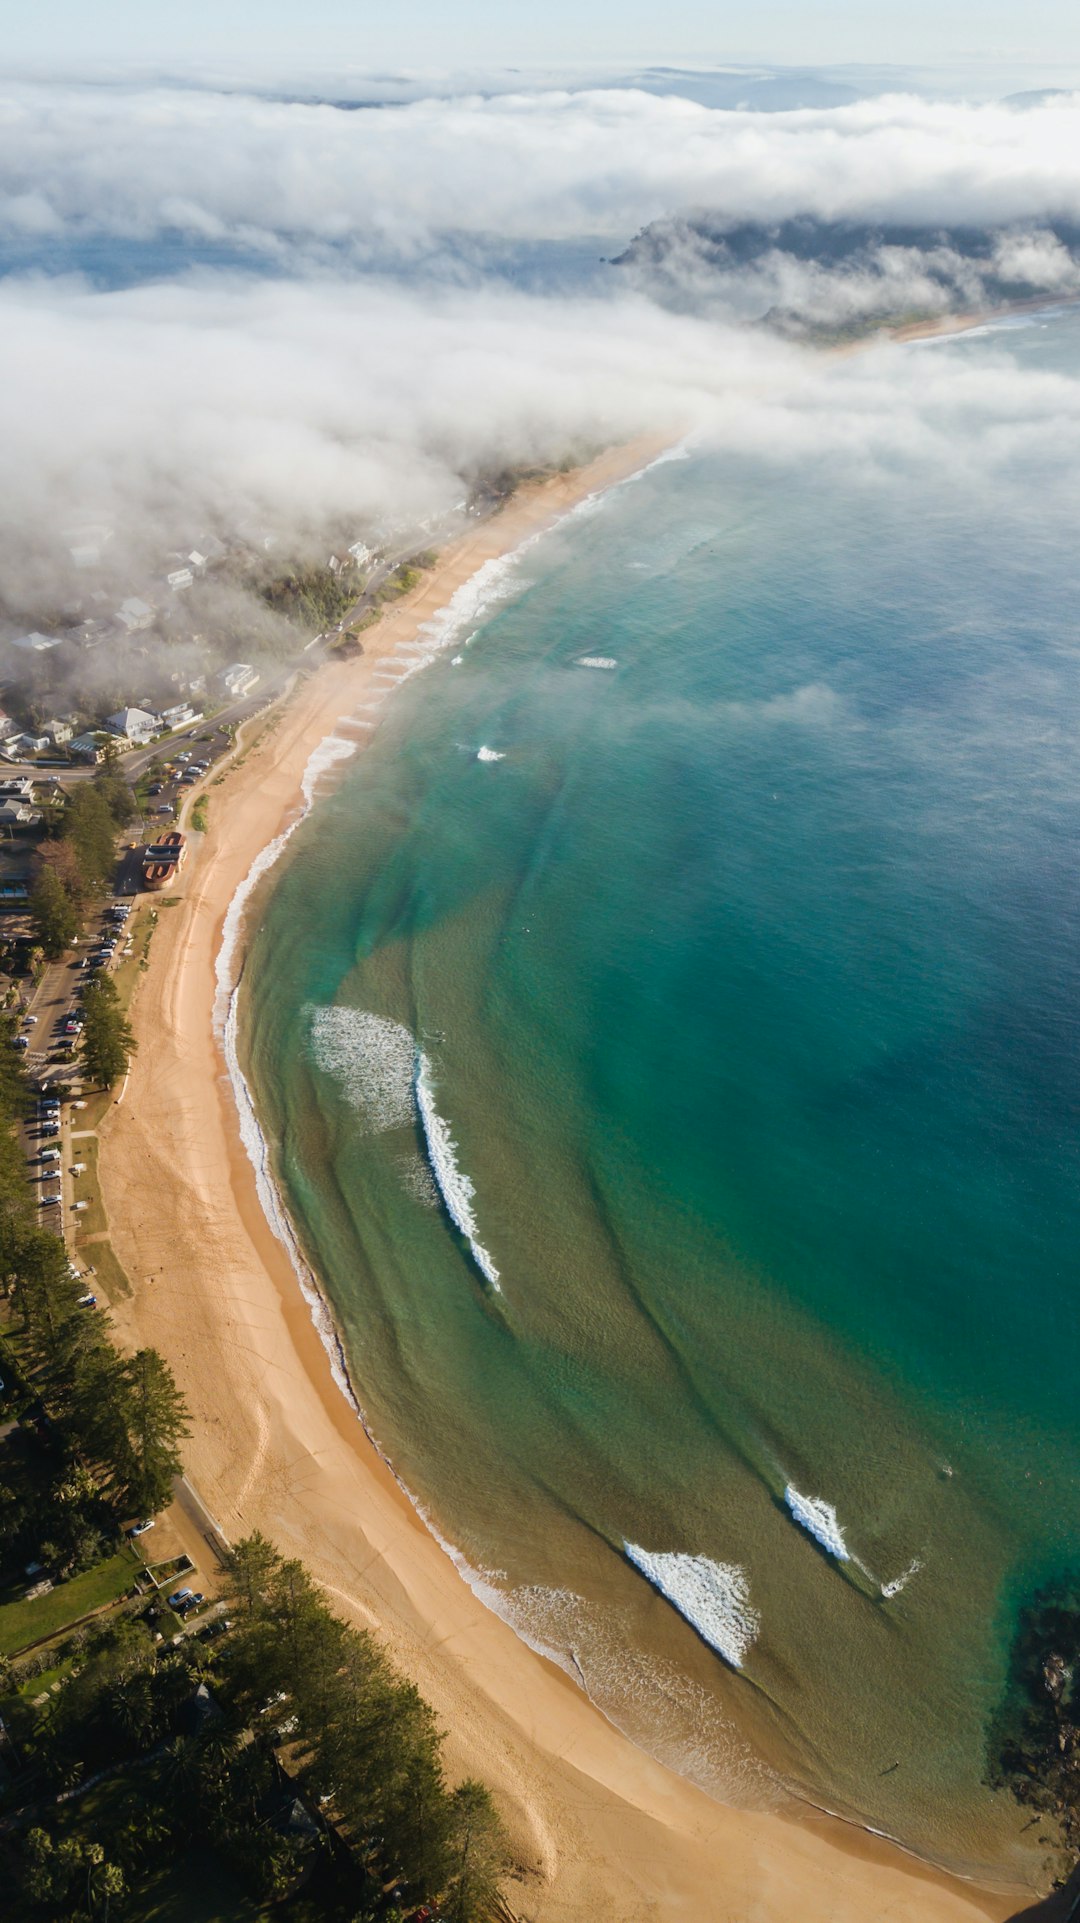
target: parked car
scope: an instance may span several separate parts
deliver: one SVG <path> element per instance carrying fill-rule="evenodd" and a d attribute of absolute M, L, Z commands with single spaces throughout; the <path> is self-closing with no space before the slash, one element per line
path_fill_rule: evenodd
<path fill-rule="evenodd" d="M 208 1642 L 216 1639 L 227 1632 L 232 1626 L 232 1620 L 227 1617 L 219 1617 L 204 1625 L 197 1633 L 198 1639 L 203 1642 Z"/>
<path fill-rule="evenodd" d="M 33 1013 L 28 1013 L 23 1018 L 23 1026 L 28 1027 L 35 1025 L 39 1019 L 38 1015 Z"/>
<path fill-rule="evenodd" d="M 97 1296 L 91 1293 L 88 1293 L 78 1299 L 78 1306 L 89 1308 L 96 1308 L 97 1304 Z"/>
<path fill-rule="evenodd" d="M 161 781 L 151 784 L 147 791 L 149 796 L 156 796 L 162 793 L 164 785 Z"/>
<path fill-rule="evenodd" d="M 204 1592 L 192 1592 L 177 1606 L 179 1615 L 186 1616 L 192 1611 L 198 1608 L 205 1600 Z"/>
<path fill-rule="evenodd" d="M 188 1587 L 182 1587 L 167 1598 L 168 1605 L 174 1609 L 178 1609 L 188 1599 L 192 1597 L 193 1591 Z"/>
<path fill-rule="evenodd" d="M 126 1533 L 130 1539 L 137 1538 L 151 1529 L 155 1526 L 155 1520 L 151 1518 L 142 1520 L 129 1527 Z"/>
<path fill-rule="evenodd" d="M 14 1038 L 13 1046 L 18 1050 L 23 1051 L 28 1050 L 29 1044 L 29 1038 L 25 1035 L 19 1035 Z"/>

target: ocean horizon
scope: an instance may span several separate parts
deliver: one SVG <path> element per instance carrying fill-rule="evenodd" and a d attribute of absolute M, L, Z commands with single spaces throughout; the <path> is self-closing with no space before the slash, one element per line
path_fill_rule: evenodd
<path fill-rule="evenodd" d="M 1072 1576 L 1071 1496 L 1080 1460 L 1075 1410 L 1078 1054 L 1076 561 L 1060 490 L 1034 487 L 1030 450 L 1007 454 L 996 487 L 963 489 L 810 448 L 800 460 L 698 446 L 611 491 L 484 578 L 434 635 L 385 673 L 362 754 L 337 744 L 343 772 L 290 836 L 250 943 L 237 1006 L 237 1052 L 288 1217 L 327 1301 L 364 1420 L 478 1593 L 649 1751 L 728 1802 L 810 1799 L 964 1873 L 1030 1875 L 1037 1850 L 1012 1799 L 989 1784 L 1019 1614 L 1039 1589 Z M 932 344 L 969 380 L 1003 357 L 1034 380 L 1077 371 L 1080 318 L 1066 310 Z"/>

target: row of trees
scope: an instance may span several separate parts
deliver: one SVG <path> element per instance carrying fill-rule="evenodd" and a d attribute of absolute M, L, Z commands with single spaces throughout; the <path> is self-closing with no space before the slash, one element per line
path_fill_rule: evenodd
<path fill-rule="evenodd" d="M 90 1561 L 101 1531 L 114 1532 L 118 1516 L 137 1510 L 152 1513 L 170 1498 L 171 1477 L 179 1470 L 179 1442 L 185 1433 L 183 1405 L 166 1364 L 154 1349 L 124 1359 L 110 1342 L 107 1312 L 79 1306 L 85 1286 L 72 1275 L 66 1247 L 58 1237 L 38 1226 L 32 1193 L 26 1179 L 25 1151 L 15 1129 L 26 1109 L 27 1095 L 16 1050 L 14 1017 L 0 1016 L 0 1289 L 8 1300 L 19 1370 L 39 1398 L 51 1425 L 48 1461 L 39 1474 L 23 1474 L 19 1457 L 6 1452 L 0 1472 L 0 1553 L 40 1551 L 44 1526 L 62 1568 Z"/>
<path fill-rule="evenodd" d="M 125 1358 L 110 1341 L 108 1313 L 102 1308 L 90 1312 L 79 1302 L 85 1286 L 71 1275 L 65 1244 L 48 1232 L 31 1227 L 18 1242 L 3 1282 L 19 1325 L 17 1348 L 20 1370 L 41 1401 L 67 1462 L 83 1471 L 115 1517 L 136 1513 L 152 1515 L 170 1500 L 172 1478 L 180 1469 L 179 1443 L 187 1433 L 184 1404 L 167 1365 L 155 1349 L 145 1348 Z"/>
<path fill-rule="evenodd" d="M 131 820 L 135 805 L 129 786 L 117 770 L 115 751 L 91 780 L 76 788 L 61 811 L 49 820 L 51 832 L 38 852 L 38 868 L 30 904 L 37 939 L 48 959 L 58 958 L 71 944 L 90 905 L 107 888 L 116 864 L 116 832 Z"/>
<path fill-rule="evenodd" d="M 335 1618 L 302 1568 L 256 1536 L 239 1545 L 232 1560 L 232 1628 L 212 1645 L 153 1641 L 155 1604 L 147 1621 L 124 1617 L 74 1633 L 71 1651 L 79 1666 L 27 1748 L 42 1790 L 51 1793 L 105 1772 L 110 1778 L 89 1803 L 69 1802 L 63 1814 L 47 1809 L 22 1832 L 15 1865 L 28 1917 L 142 1914 L 140 1898 L 148 1869 L 160 1878 L 171 1861 L 198 1860 L 205 1875 L 216 1857 L 259 1902 L 305 1895 L 295 1915 L 325 1923 L 390 1923 L 435 1900 L 448 1923 L 489 1923 L 500 1911 L 500 1882 L 511 1865 L 506 1841 L 487 1792 L 476 1782 L 447 1786 L 433 1713 L 373 1642 Z"/>
<path fill-rule="evenodd" d="M 237 1626 L 230 1641 L 229 1684 L 234 1713 L 254 1725 L 271 1713 L 288 1735 L 291 1769 L 316 1805 L 329 1800 L 375 1891 L 391 1886 L 410 1903 L 437 1898 L 449 1923 L 480 1923 L 494 1914 L 500 1883 L 510 1864 L 506 1838 L 487 1789 L 473 1780 L 449 1789 L 441 1760 L 442 1737 L 431 1709 L 412 1684 L 397 1673 L 374 1637 L 347 1625 L 334 1615 L 299 1562 L 284 1558 L 257 1534 L 235 1550 L 232 1571 Z"/>

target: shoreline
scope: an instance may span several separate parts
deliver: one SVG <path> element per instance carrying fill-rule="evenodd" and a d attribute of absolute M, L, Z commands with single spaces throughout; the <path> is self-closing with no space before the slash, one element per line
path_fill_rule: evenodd
<path fill-rule="evenodd" d="M 1008 1916 L 1007 1898 L 964 1885 L 861 1829 L 801 1807 L 783 1815 L 724 1807 L 634 1747 L 554 1664 L 535 1654 L 474 1596 L 369 1439 L 339 1383 L 286 1249 L 266 1218 L 213 1019 L 217 963 L 239 888 L 255 890 L 294 825 L 311 757 L 336 737 L 349 753 L 372 724 L 355 714 L 396 648 L 411 645 L 488 563 L 501 561 L 590 497 L 638 473 L 670 448 L 657 441 L 612 451 L 579 471 L 521 489 L 500 513 L 451 547 L 433 572 L 366 634 L 362 657 L 321 667 L 265 719 L 216 794 L 208 831 L 176 908 L 162 911 L 132 1012 L 139 1042 L 124 1103 L 112 1106 L 102 1125 L 101 1184 L 114 1244 L 135 1291 L 113 1310 L 122 1340 L 154 1343 L 170 1361 L 193 1414 L 187 1468 L 230 1538 L 260 1527 L 287 1553 L 297 1553 L 351 1619 L 376 1628 L 447 1727 L 450 1771 L 479 1773 L 499 1797 L 519 1855 L 535 1872 L 509 1896 L 533 1918 L 715 1916 L 720 1897 L 764 1921 L 797 1911 L 809 1923 L 860 1923 L 885 1914 L 900 1923 L 969 1923 Z"/>

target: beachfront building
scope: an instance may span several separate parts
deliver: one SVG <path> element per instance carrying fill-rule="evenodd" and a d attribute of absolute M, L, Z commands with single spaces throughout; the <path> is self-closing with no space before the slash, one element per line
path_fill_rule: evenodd
<path fill-rule="evenodd" d="M 103 761 L 106 743 L 111 739 L 107 734 L 95 730 L 73 738 L 67 744 L 68 755 L 72 758 L 96 763 Z"/>
<path fill-rule="evenodd" d="M 128 707 L 106 718 L 105 726 L 109 733 L 134 745 L 143 745 L 151 740 L 162 730 L 162 717 L 140 708 Z"/>
<path fill-rule="evenodd" d="M 201 721 L 203 716 L 188 703 L 181 703 L 164 708 L 160 718 L 163 728 L 170 732 Z"/>
<path fill-rule="evenodd" d="M 225 692 L 235 698 L 240 698 L 247 694 L 258 682 L 261 676 L 248 664 L 236 663 L 225 669 L 218 677 L 220 685 Z"/>

